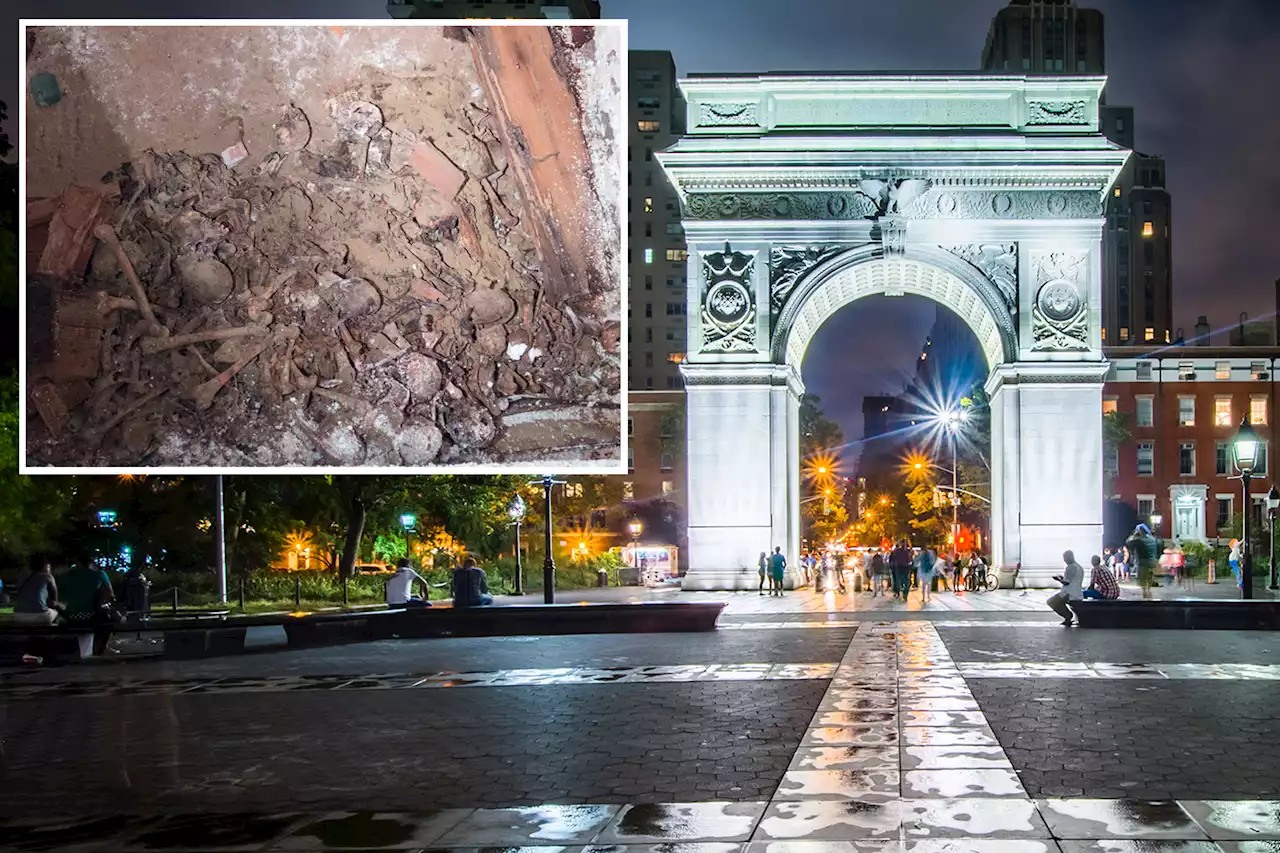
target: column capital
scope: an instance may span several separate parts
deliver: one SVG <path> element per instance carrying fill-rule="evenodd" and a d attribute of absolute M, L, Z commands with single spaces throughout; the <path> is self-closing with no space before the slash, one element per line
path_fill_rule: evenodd
<path fill-rule="evenodd" d="M 991 373 L 984 387 L 989 396 L 1006 386 L 1025 385 L 1052 385 L 1077 387 L 1081 385 L 1103 385 L 1110 369 L 1110 362 L 1016 362 L 997 366 Z"/>
<path fill-rule="evenodd" d="M 679 368 L 686 387 L 729 386 L 740 387 L 744 386 L 787 387 L 798 397 L 806 391 L 797 370 L 793 366 L 768 363 L 694 363 L 685 362 Z"/>

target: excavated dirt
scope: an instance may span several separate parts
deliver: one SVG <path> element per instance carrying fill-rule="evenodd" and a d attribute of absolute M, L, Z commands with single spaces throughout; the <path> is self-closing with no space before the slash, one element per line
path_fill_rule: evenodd
<path fill-rule="evenodd" d="M 513 146 L 465 33 L 435 28 L 135 28 L 53 27 L 37 29 L 27 71 L 57 74 L 64 99 L 50 108 L 28 105 L 28 198 L 54 198 L 70 185 L 105 186 L 109 202 L 101 221 L 117 234 L 126 265 L 102 227 L 84 274 L 54 285 L 63 303 L 93 304 L 103 317 L 96 374 L 69 378 L 30 359 L 28 392 L 57 406 L 28 407 L 28 465 L 425 466 L 561 462 L 617 466 L 621 449 L 619 160 L 621 49 L 616 30 L 549 27 L 559 69 L 569 77 L 575 114 L 559 118 L 587 153 L 571 170 L 589 176 L 589 198 L 529 199 Z M 562 222 L 585 257 L 571 287 L 550 287 L 547 250 L 534 221 Z M 154 312 L 154 323 L 139 306 L 127 267 L 131 265 Z"/>

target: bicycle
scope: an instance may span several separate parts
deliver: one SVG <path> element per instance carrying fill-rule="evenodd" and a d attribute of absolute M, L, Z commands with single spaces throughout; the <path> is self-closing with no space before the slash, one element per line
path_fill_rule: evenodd
<path fill-rule="evenodd" d="M 972 592 L 990 592 L 999 588 L 999 579 L 997 573 L 992 572 L 984 565 L 976 568 L 971 568 L 966 572 L 965 583 L 965 590 Z"/>

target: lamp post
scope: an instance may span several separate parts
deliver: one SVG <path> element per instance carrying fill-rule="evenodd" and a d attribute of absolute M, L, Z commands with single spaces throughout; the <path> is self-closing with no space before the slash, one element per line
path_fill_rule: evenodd
<path fill-rule="evenodd" d="M 633 568 L 639 568 L 638 555 L 637 553 L 638 541 L 643 529 L 643 524 L 638 518 L 633 518 L 628 525 L 628 530 L 630 534 L 631 540 L 632 564 Z"/>
<path fill-rule="evenodd" d="M 515 555 L 516 565 L 515 569 L 514 590 L 514 595 L 523 595 L 522 560 L 520 541 L 520 528 L 526 512 L 526 506 L 521 496 L 517 493 L 508 507 L 508 514 L 515 526 Z"/>
<path fill-rule="evenodd" d="M 943 417 L 950 443 L 952 484 L 951 496 L 952 514 L 951 531 L 952 557 L 953 563 L 957 558 L 959 493 L 956 437 L 964 418 L 964 412 L 959 409 L 953 409 L 944 413 Z"/>
<path fill-rule="evenodd" d="M 406 542 L 406 557 L 413 563 L 411 544 L 411 535 L 414 531 L 416 526 L 416 516 L 412 514 L 406 513 L 400 516 L 400 522 L 405 534 Z"/>
<path fill-rule="evenodd" d="M 1266 497 L 1266 501 L 1269 513 L 1270 541 L 1269 578 L 1268 589 L 1275 590 L 1279 588 L 1276 563 L 1275 536 L 1275 526 L 1277 509 L 1280 509 L 1280 490 L 1273 484 Z"/>
<path fill-rule="evenodd" d="M 555 600 L 554 580 L 555 576 L 555 566 L 553 556 L 553 529 L 551 497 L 553 486 L 566 482 L 557 480 L 551 475 L 545 475 L 538 480 L 532 482 L 528 484 L 541 486 L 544 490 L 545 510 L 545 555 L 543 567 L 544 581 L 544 603 L 553 604 Z"/>
<path fill-rule="evenodd" d="M 1259 442 L 1256 432 L 1249 423 L 1247 416 L 1242 419 L 1240 427 L 1232 443 L 1232 451 L 1236 468 L 1240 471 L 1243 491 L 1242 536 L 1242 544 L 1243 554 L 1241 584 L 1241 597 L 1247 601 L 1253 598 L 1252 577 L 1252 551 L 1250 540 L 1249 522 L 1251 513 L 1249 481 L 1256 464 Z"/>

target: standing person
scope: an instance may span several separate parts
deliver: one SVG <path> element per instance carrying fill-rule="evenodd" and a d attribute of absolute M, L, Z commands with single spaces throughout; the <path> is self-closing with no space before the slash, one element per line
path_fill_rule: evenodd
<path fill-rule="evenodd" d="M 955 564 L 952 554 L 949 552 L 943 556 L 941 563 L 941 569 L 939 573 L 940 587 L 945 590 L 952 591 L 952 578 Z"/>
<path fill-rule="evenodd" d="M 761 552 L 759 556 L 758 566 L 759 582 L 759 595 L 765 596 L 764 588 L 769 574 L 769 559 L 768 552 Z"/>
<path fill-rule="evenodd" d="M 1099 556 L 1095 555 L 1091 559 L 1091 574 L 1089 587 L 1083 590 L 1081 598 L 1088 599 L 1117 600 L 1120 595 L 1120 588 L 1115 576 L 1109 568 L 1105 566 Z"/>
<path fill-rule="evenodd" d="M 1230 543 L 1229 559 L 1229 563 L 1231 570 L 1237 581 L 1238 587 L 1242 587 L 1242 577 L 1240 567 L 1242 556 L 1242 543 L 1237 539 L 1232 539 Z"/>
<path fill-rule="evenodd" d="M 892 585 L 895 599 L 906 600 L 909 585 L 908 575 L 912 564 L 912 555 L 906 540 L 900 540 L 890 555 L 889 561 Z"/>
<path fill-rule="evenodd" d="M 922 549 L 918 559 L 917 570 L 917 581 L 921 591 L 921 597 L 922 603 L 927 603 L 931 598 L 933 576 L 937 561 L 936 553 L 930 546 L 926 545 Z"/>
<path fill-rule="evenodd" d="M 877 550 L 871 557 L 870 569 L 872 597 L 877 597 L 882 593 L 889 570 L 883 555 Z"/>
<path fill-rule="evenodd" d="M 1151 597 L 1154 573 L 1157 563 L 1157 551 L 1158 545 L 1148 525 L 1139 523 L 1126 544 L 1129 549 L 1131 557 L 1137 568 L 1138 580 L 1144 599 Z"/>
<path fill-rule="evenodd" d="M 771 595 L 783 596 L 783 583 L 785 574 L 786 560 L 782 554 L 780 546 L 776 546 L 774 554 L 770 558 L 771 580 Z"/>
<path fill-rule="evenodd" d="M 36 562 L 35 571 L 19 586 L 14 604 L 12 621 L 17 626 L 33 626 L 52 625 L 58 617 L 63 607 L 58 598 L 58 588 L 52 573 L 52 566 L 46 559 L 40 559 Z"/>
<path fill-rule="evenodd" d="M 1069 627 L 1073 624 L 1074 615 L 1068 606 L 1068 602 L 1082 600 L 1083 568 L 1075 560 L 1073 552 L 1069 550 L 1064 552 L 1062 557 L 1066 567 L 1063 575 L 1053 577 L 1062 584 L 1062 588 L 1047 600 L 1048 606 L 1063 618 L 1062 626 Z"/>

